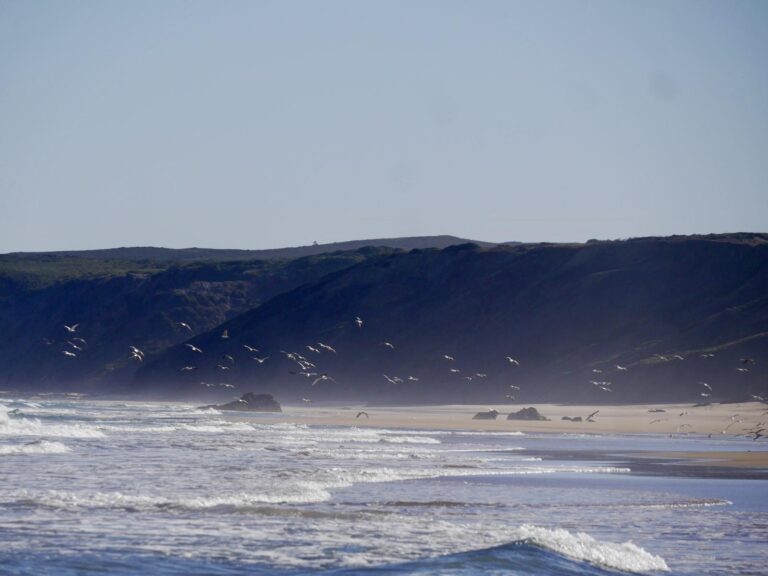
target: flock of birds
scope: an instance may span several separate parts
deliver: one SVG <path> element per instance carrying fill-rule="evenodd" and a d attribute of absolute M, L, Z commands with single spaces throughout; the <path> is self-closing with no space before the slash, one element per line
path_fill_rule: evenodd
<path fill-rule="evenodd" d="M 338 355 L 337 350 L 329 344 L 319 341 L 305 346 L 306 352 L 312 359 L 299 352 L 280 350 L 280 354 L 296 365 L 287 373 L 307 379 L 311 388 L 323 382 L 337 382 L 330 374 L 319 370 L 316 363 L 322 354 Z M 81 324 L 63 325 L 67 333 L 66 347 L 62 352 L 66 357 L 75 358 L 89 345 L 85 339 L 75 335 Z M 485 372 L 464 373 L 455 366 L 456 358 L 448 354 L 442 354 L 440 359 L 448 365 L 448 372 L 469 381 L 488 378 Z M 244 343 L 243 348 L 254 362 L 261 366 L 272 357 L 259 355 L 260 349 Z M 765 436 L 766 423 L 762 421 L 741 431 L 756 440 Z M 692 407 L 697 408 L 710 405 L 707 399 L 715 392 L 708 382 L 699 382 L 702 401 Z M 402 376 L 391 376 L 385 373 L 382 377 L 390 384 L 395 385 L 407 382 L 419 382 L 419 377 L 413 375 Z M 216 368 L 223 373 L 229 371 L 235 364 L 235 357 L 229 353 L 223 354 Z M 136 346 L 130 344 L 128 359 L 142 363 L 145 359 L 145 352 Z M 606 380 L 589 380 L 590 384 L 607 393 L 613 392 L 613 382 Z M 753 358 L 740 358 L 736 371 L 742 373 L 748 372 L 756 363 Z M 686 358 L 679 354 L 664 355 L 655 353 L 654 360 L 658 362 L 682 361 Z M 224 382 L 216 383 L 201 381 L 200 385 L 210 388 L 236 388 L 231 384 Z M 730 423 L 721 431 L 725 435 L 731 427 L 745 421 L 736 414 L 729 417 Z M 514 401 L 516 392 L 520 391 L 520 386 L 509 384 L 505 399 Z M 191 343 L 184 343 L 192 355 L 203 355 L 205 351 Z M 614 375 L 630 371 L 629 366 L 614 364 Z M 512 367 L 520 366 L 520 361 L 512 356 L 505 356 L 505 362 Z M 178 368 L 180 372 L 194 372 L 199 368 L 193 363 Z M 182 329 L 192 333 L 192 328 L 187 322 L 179 321 L 174 324 Z M 366 322 L 357 315 L 352 322 L 361 330 Z M 677 427 L 677 432 L 690 431 L 691 425 L 684 422 Z M 392 342 L 382 341 L 381 346 L 392 351 L 397 349 Z M 715 358 L 715 352 L 697 354 L 702 359 Z M 649 424 L 668 422 L 668 417 L 652 419 Z M 585 417 L 583 421 L 593 422 L 599 410 Z M 768 402 L 765 397 L 752 394 L 751 398 L 760 402 Z M 605 372 L 600 368 L 591 368 L 592 373 L 597 377 Z M 229 339 L 229 332 L 226 328 L 219 336 L 225 340 Z M 681 418 L 688 415 L 689 411 L 683 411 L 677 416 Z M 311 398 L 301 397 L 301 402 L 310 403 Z M 653 409 L 648 412 L 666 412 L 660 409 Z M 369 415 L 363 412 L 357 417 Z M 565 417 L 570 420 L 582 421 Z M 46 340 L 49 345 L 53 342 Z"/>

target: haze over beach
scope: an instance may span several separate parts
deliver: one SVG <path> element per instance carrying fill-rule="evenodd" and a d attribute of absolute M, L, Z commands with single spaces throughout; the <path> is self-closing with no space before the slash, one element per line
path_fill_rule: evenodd
<path fill-rule="evenodd" d="M 0 498 L 0 573 L 9 575 L 150 574 L 174 575 L 427 574 L 463 575 L 763 574 L 768 563 L 768 111 L 768 8 L 763 2 L 345 2 L 119 2 L 0 2 Z"/>

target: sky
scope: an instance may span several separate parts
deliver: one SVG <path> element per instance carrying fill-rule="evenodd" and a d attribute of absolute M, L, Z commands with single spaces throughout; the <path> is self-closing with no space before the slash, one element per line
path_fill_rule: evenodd
<path fill-rule="evenodd" d="M 768 1 L 684 1 L 414 0 L 84 1 L 0 0 L 0 252 L 81 249 L 133 246 L 266 248 L 369 238 L 445 234 L 490 241 L 576 241 L 656 235 L 768 230 Z"/>

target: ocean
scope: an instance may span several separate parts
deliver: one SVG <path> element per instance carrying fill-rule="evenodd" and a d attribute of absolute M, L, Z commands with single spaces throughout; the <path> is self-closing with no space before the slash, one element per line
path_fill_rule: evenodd
<path fill-rule="evenodd" d="M 0 575 L 138 574 L 181 575 L 340 574 L 539 574 L 590 575 L 624 573 L 696 575 L 723 574 L 768 574 L 768 476 L 719 472 L 710 475 L 705 467 L 676 466 L 631 456 L 638 451 L 677 451 L 765 449 L 759 442 L 735 437 L 499 433 L 316 426 L 281 423 L 285 415 L 257 414 L 233 417 L 183 404 L 48 399 L 4 399 L 0 408 Z"/>

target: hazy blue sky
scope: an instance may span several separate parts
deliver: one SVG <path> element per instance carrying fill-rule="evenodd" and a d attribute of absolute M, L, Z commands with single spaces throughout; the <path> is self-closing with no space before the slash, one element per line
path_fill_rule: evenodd
<path fill-rule="evenodd" d="M 562 241 L 680 233 L 768 230 L 768 1 L 601 1 L 273 1 L 0 1 L 0 252 L 144 245 L 261 248 L 375 237 L 448 233 L 484 240 Z"/>

